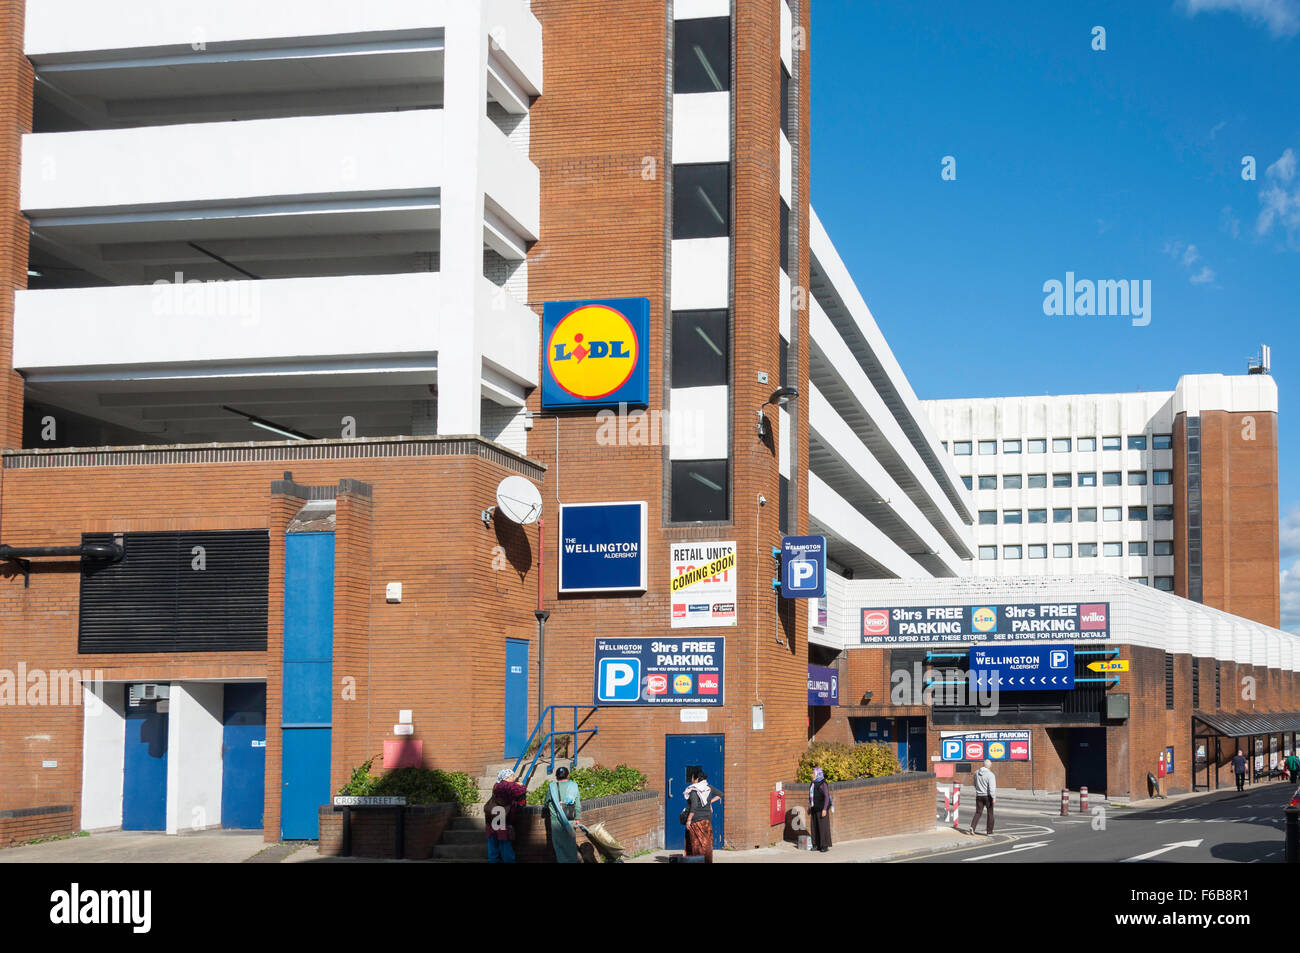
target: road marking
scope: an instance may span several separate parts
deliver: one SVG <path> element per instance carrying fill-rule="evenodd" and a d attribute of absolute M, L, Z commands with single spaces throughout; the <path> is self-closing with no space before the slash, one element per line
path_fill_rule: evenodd
<path fill-rule="evenodd" d="M 1150 859 L 1181 847 L 1189 847 L 1194 848 L 1198 847 L 1203 843 L 1203 839 L 1198 839 L 1194 841 L 1188 841 L 1168 844 L 1161 848 L 1120 861 L 1124 863 L 1136 862 Z"/>
<path fill-rule="evenodd" d="M 968 858 L 966 858 L 961 862 L 970 862 L 983 860 L 1006 855 L 1015 854 L 1044 846 L 1048 846 L 1051 842 L 1047 841 L 1041 841 L 1020 845 L 1010 850 Z"/>

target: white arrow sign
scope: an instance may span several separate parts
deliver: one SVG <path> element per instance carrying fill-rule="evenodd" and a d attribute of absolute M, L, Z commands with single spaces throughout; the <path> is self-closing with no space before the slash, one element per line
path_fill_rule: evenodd
<path fill-rule="evenodd" d="M 1018 853 L 1048 845 L 1052 842 L 1044 841 L 1019 845 L 1010 850 L 974 857 L 966 858 L 961 862 L 971 862 Z"/>
<path fill-rule="evenodd" d="M 1203 843 L 1203 839 L 1168 844 L 1161 848 L 1120 861 L 1126 863 L 1147 860 L 1181 847 L 1185 847 L 1194 848 L 1198 847 Z"/>

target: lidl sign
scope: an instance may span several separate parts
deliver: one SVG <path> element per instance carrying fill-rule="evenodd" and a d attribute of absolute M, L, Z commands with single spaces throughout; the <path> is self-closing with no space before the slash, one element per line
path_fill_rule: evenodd
<path fill-rule="evenodd" d="M 568 409 L 617 405 L 648 406 L 648 374 L 649 298 L 628 298 L 545 303 L 543 315 L 543 338 L 545 345 L 542 370 L 542 407 L 548 409 Z"/>

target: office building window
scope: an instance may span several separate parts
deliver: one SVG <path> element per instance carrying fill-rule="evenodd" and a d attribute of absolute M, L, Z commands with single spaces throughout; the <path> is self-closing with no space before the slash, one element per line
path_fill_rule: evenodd
<path fill-rule="evenodd" d="M 1155 541 L 1154 546 L 1154 556 L 1173 556 L 1173 541 L 1169 540 L 1164 541 Z"/>
<path fill-rule="evenodd" d="M 1172 470 L 1154 470 L 1152 476 L 1154 485 L 1172 485 Z"/>
<path fill-rule="evenodd" d="M 680 165 L 674 166 L 673 212 L 673 239 L 689 239 L 725 237 L 730 236 L 730 171 L 728 163 Z"/>
<path fill-rule="evenodd" d="M 1129 436 L 1127 444 L 1129 450 L 1147 450 L 1147 438 L 1144 436 Z"/>
<path fill-rule="evenodd" d="M 784 199 L 780 199 L 780 267 L 783 273 L 789 274 L 789 231 L 790 209 Z"/>
<path fill-rule="evenodd" d="M 1156 505 L 1153 509 L 1153 518 L 1157 521 L 1172 521 L 1174 517 L 1173 505 Z"/>
<path fill-rule="evenodd" d="M 981 510 L 978 514 L 978 521 L 979 525 L 997 525 L 997 510 Z"/>
<path fill-rule="evenodd" d="M 1022 476 L 1018 474 L 1013 475 L 1004 475 L 1003 480 L 1003 489 L 1022 489 Z"/>
<path fill-rule="evenodd" d="M 1028 474 L 1028 489 L 1045 488 L 1047 484 L 1047 478 L 1046 474 Z"/>
<path fill-rule="evenodd" d="M 1109 522 L 1122 520 L 1122 507 L 1105 507 L 1103 510 L 1103 521 Z"/>
<path fill-rule="evenodd" d="M 728 312 L 723 310 L 673 312 L 672 322 L 672 386 L 680 387 L 728 385 L 728 361 L 729 349 Z"/>
<path fill-rule="evenodd" d="M 1112 472 L 1103 472 L 1103 486 L 1118 486 L 1122 485 L 1122 473 L 1117 471 Z"/>
<path fill-rule="evenodd" d="M 673 522 L 721 521 L 728 519 L 728 460 L 705 461 L 691 460 L 687 461 L 672 461 L 672 494 L 671 517 Z"/>
<path fill-rule="evenodd" d="M 790 118 L 790 91 L 791 75 L 782 63 L 781 68 L 781 129 L 786 135 L 787 139 L 791 139 Z"/>
<path fill-rule="evenodd" d="M 941 441 L 941 446 L 944 451 L 948 451 L 949 446 L 947 441 Z"/>
<path fill-rule="evenodd" d="M 1033 544 L 1028 547 L 1028 559 L 1045 559 L 1047 555 L 1047 548 L 1046 544 Z"/>
<path fill-rule="evenodd" d="M 1174 588 L 1174 578 L 1171 576 L 1156 576 L 1154 579 L 1155 588 L 1167 592 L 1172 592 Z"/>
<path fill-rule="evenodd" d="M 1078 556 L 1081 558 L 1095 558 L 1097 555 L 1097 543 L 1078 543 Z"/>
<path fill-rule="evenodd" d="M 674 74 L 674 93 L 722 92 L 730 89 L 730 66 L 731 24 L 729 16 L 678 20 L 675 24 Z"/>
<path fill-rule="evenodd" d="M 1144 557 L 1148 555 L 1148 547 L 1146 542 L 1130 542 L 1128 545 L 1128 551 L 1130 556 L 1140 556 Z"/>
<path fill-rule="evenodd" d="M 1003 510 L 1003 524 L 1019 524 L 1023 523 L 1023 510 Z"/>
<path fill-rule="evenodd" d="M 1046 453 L 1046 439 L 1030 439 L 1028 442 L 1028 452 L 1031 454 L 1042 453 Z"/>
<path fill-rule="evenodd" d="M 1095 487 L 1097 484 L 1097 476 L 1096 472 L 1080 472 L 1078 475 L 1078 486 L 1083 487 Z"/>
<path fill-rule="evenodd" d="M 1058 543 L 1053 545 L 1053 558 L 1072 558 L 1072 544 L 1066 543 Z"/>
<path fill-rule="evenodd" d="M 963 476 L 961 479 L 966 489 L 969 490 L 973 489 L 973 481 L 972 477 L 968 476 Z"/>
<path fill-rule="evenodd" d="M 1143 576 L 1132 576 L 1134 577 L 1129 577 L 1129 581 L 1131 581 L 1141 585 L 1149 585 L 1149 581 L 1147 577 Z"/>
<path fill-rule="evenodd" d="M 1168 450 L 1172 449 L 1172 434 L 1158 434 L 1152 436 L 1153 446 L 1153 450 Z"/>
<path fill-rule="evenodd" d="M 1078 522 L 1085 522 L 1096 523 L 1098 512 L 1096 507 L 1082 507 L 1078 509 Z"/>
<path fill-rule="evenodd" d="M 1110 437 L 1103 437 L 1103 450 L 1119 450 L 1122 448 L 1120 436 L 1112 436 Z"/>
<path fill-rule="evenodd" d="M 779 341 L 779 347 L 780 387 L 786 387 L 788 383 L 788 368 L 789 344 L 785 337 L 778 335 Z"/>
<path fill-rule="evenodd" d="M 1003 547 L 1003 559 L 1009 559 L 1020 560 L 1022 557 L 1022 547 L 1018 545 L 1008 545 Z"/>
<path fill-rule="evenodd" d="M 1052 448 L 1053 452 L 1071 452 L 1071 438 L 1054 438 L 1052 441 Z"/>
<path fill-rule="evenodd" d="M 1053 476 L 1053 487 L 1070 487 L 1072 484 L 1072 478 L 1070 473 L 1055 473 Z"/>
<path fill-rule="evenodd" d="M 1103 555 L 1108 557 L 1119 556 L 1123 556 L 1123 544 L 1119 542 L 1109 542 L 1103 544 Z"/>
<path fill-rule="evenodd" d="M 995 455 L 997 452 L 997 440 L 982 440 L 978 442 L 978 451 L 980 455 Z"/>
<path fill-rule="evenodd" d="M 1080 452 L 1094 452 L 1096 449 L 1096 438 L 1091 437 L 1077 438 L 1077 450 Z"/>
<path fill-rule="evenodd" d="M 1053 523 L 1068 523 L 1072 521 L 1072 510 L 1069 508 L 1054 508 L 1052 512 L 1052 519 Z"/>
<path fill-rule="evenodd" d="M 1046 509 L 1030 509 L 1028 512 L 1028 522 L 1031 524 L 1047 522 L 1047 513 Z"/>
<path fill-rule="evenodd" d="M 954 444 L 954 454 L 960 456 L 971 455 L 972 449 L 972 443 L 969 441 L 956 441 Z"/>
<path fill-rule="evenodd" d="M 1148 509 L 1144 506 L 1130 506 L 1128 509 L 1128 519 L 1131 521 L 1144 521 L 1148 519 Z"/>
<path fill-rule="evenodd" d="M 997 557 L 997 546 L 980 546 L 978 550 L 979 558 L 981 560 L 995 560 Z"/>
<path fill-rule="evenodd" d="M 979 476 L 979 489 L 984 490 L 995 490 L 997 487 L 997 476 Z"/>
<path fill-rule="evenodd" d="M 1144 471 L 1128 471 L 1128 485 L 1133 486 L 1141 486 L 1147 484 L 1147 473 Z"/>
<path fill-rule="evenodd" d="M 1022 451 L 1022 441 L 1018 440 L 1003 440 L 1003 453 L 1010 454 L 1020 454 Z"/>

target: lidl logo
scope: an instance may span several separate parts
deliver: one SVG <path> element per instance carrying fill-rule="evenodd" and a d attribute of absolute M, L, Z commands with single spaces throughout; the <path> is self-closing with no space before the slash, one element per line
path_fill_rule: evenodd
<path fill-rule="evenodd" d="M 1001 742 L 991 742 L 988 746 L 988 757 L 992 760 L 1001 760 L 1006 758 L 1006 746 Z"/>
<path fill-rule="evenodd" d="M 988 607 L 980 607 L 973 610 L 972 617 L 972 627 L 975 632 L 984 633 L 996 632 L 997 624 L 997 615 L 995 609 Z"/>
<path fill-rule="evenodd" d="M 693 683 L 692 676 L 688 674 L 680 674 L 674 677 L 673 686 L 674 693 L 679 694 L 688 694 L 691 692 Z"/>
<path fill-rule="evenodd" d="M 644 406 L 648 403 L 648 365 L 647 354 L 649 303 L 647 298 L 554 303 L 545 304 L 543 320 L 544 355 L 543 360 L 543 408 L 571 408 L 622 403 Z"/>

